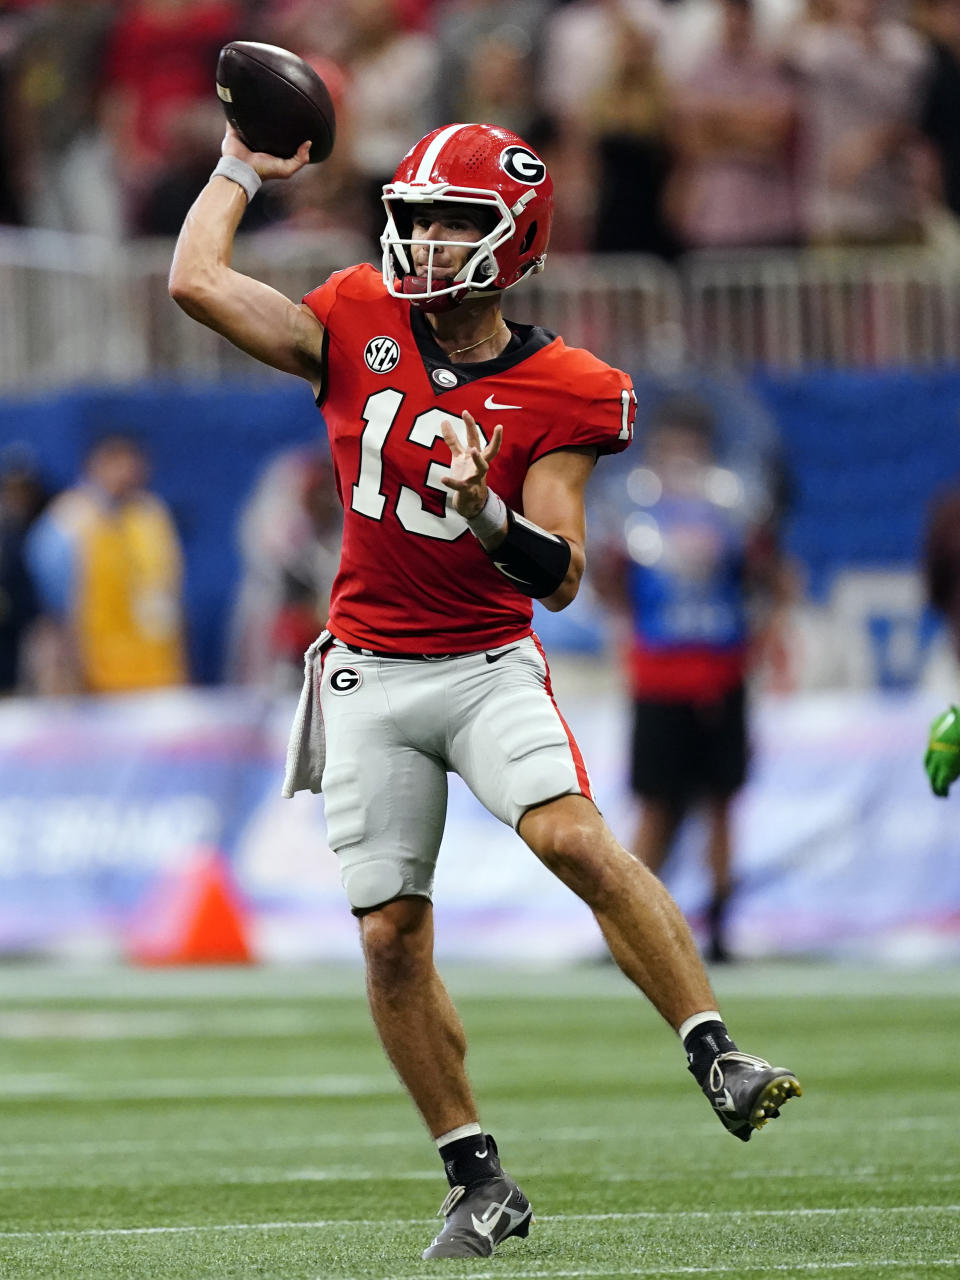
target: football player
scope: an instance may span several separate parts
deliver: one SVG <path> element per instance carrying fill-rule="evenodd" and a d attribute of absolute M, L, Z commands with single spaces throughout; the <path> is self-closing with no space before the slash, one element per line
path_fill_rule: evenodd
<path fill-rule="evenodd" d="M 507 1236 L 527 1236 L 533 1212 L 525 1195 L 501 1167 L 495 1140 L 484 1131 L 464 1068 L 465 1040 L 460 1020 L 434 966 L 431 891 L 445 816 L 447 771 L 459 773 L 490 812 L 514 827 L 536 856 L 590 906 L 618 965 L 680 1034 L 692 1072 L 725 1126 L 744 1141 L 800 1089 L 793 1072 L 739 1051 L 729 1036 L 684 918 L 659 881 L 617 843 L 597 809 L 581 753 L 553 698 L 546 660 L 531 626 L 533 598 L 552 610 L 564 609 L 577 593 L 584 567 L 584 488 L 598 457 L 629 447 L 636 403 L 628 376 L 543 329 L 504 319 L 502 294 L 544 266 L 553 206 L 552 184 L 542 159 L 516 135 L 491 124 L 454 124 L 433 131 L 412 148 L 385 189 L 382 270 L 361 264 L 336 273 L 297 304 L 230 266 L 233 234 L 262 180 L 289 177 L 308 161 L 308 143 L 288 160 L 249 151 L 228 127 L 221 160 L 184 222 L 170 273 L 170 294 L 184 310 L 263 362 L 310 381 L 326 422 L 345 519 L 340 569 L 333 588 L 328 628 L 307 653 L 307 675 L 291 742 L 286 790 L 322 787 L 329 844 L 339 858 L 346 897 L 359 920 L 372 1014 L 386 1052 L 435 1139 L 451 1189 L 440 1210 L 445 1222 L 424 1258 L 489 1256 Z"/>

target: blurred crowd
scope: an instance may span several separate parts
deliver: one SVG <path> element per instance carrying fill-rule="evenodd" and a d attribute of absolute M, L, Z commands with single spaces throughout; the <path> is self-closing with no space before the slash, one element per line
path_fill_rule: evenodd
<path fill-rule="evenodd" d="M 553 241 L 554 250 L 649 253 L 666 258 L 705 248 L 917 243 L 960 212 L 960 0 L 538 0 L 0 0 L 0 222 L 120 237 L 173 234 L 216 160 L 224 121 L 213 87 L 218 48 L 231 39 L 260 40 L 290 48 L 310 60 L 328 84 L 338 110 L 338 142 L 331 160 L 269 190 L 250 207 L 244 227 L 362 228 L 374 253 L 381 225 L 379 188 L 411 143 L 441 122 L 486 119 L 513 128 L 544 154 L 561 192 Z"/>

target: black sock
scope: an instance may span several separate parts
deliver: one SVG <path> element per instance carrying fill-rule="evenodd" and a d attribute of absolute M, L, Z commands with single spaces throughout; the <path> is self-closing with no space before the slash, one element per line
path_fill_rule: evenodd
<path fill-rule="evenodd" d="M 490 1135 L 481 1134 L 456 1139 L 438 1148 L 450 1187 L 461 1185 L 468 1186 L 502 1174 L 496 1144 Z"/>
<path fill-rule="evenodd" d="M 718 1019 L 702 1023 L 689 1032 L 683 1042 L 688 1059 L 689 1069 L 702 1088 L 705 1084 L 711 1067 L 717 1056 L 736 1049 L 736 1044 L 729 1035 L 724 1023 Z"/>

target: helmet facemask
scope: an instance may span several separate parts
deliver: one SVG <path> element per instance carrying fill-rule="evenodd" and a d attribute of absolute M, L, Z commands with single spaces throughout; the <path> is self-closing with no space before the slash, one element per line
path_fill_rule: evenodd
<path fill-rule="evenodd" d="M 496 282 L 501 270 L 495 251 L 510 240 L 516 229 L 516 220 L 498 192 L 481 189 L 453 188 L 446 184 L 412 186 L 401 182 L 384 186 L 383 201 L 386 212 L 386 225 L 381 238 L 383 279 L 391 296 L 402 298 L 424 311 L 437 312 L 453 308 L 469 297 L 491 296 L 504 286 Z M 413 236 L 413 222 L 419 207 L 437 206 L 476 207 L 480 225 L 493 225 L 476 240 L 425 240 Z M 467 249 L 471 251 L 454 277 L 435 275 L 434 260 L 437 249 Z M 413 245 L 428 249 L 425 273 L 420 275 L 414 261 Z"/>

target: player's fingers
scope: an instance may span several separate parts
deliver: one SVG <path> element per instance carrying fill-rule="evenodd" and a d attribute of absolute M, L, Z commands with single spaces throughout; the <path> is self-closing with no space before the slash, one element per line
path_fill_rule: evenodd
<path fill-rule="evenodd" d="M 498 424 L 494 429 L 490 442 L 484 452 L 484 456 L 488 464 L 496 457 L 500 450 L 503 436 L 503 429 L 502 424 Z"/>
<path fill-rule="evenodd" d="M 450 421 L 445 418 L 441 424 L 441 433 L 445 443 L 450 447 L 452 455 L 457 456 L 463 452 L 459 439 Z"/>
<path fill-rule="evenodd" d="M 482 447 L 482 440 L 477 426 L 476 421 L 469 411 L 463 410 L 462 417 L 466 431 L 466 438 L 468 446 L 472 449 Z"/>

